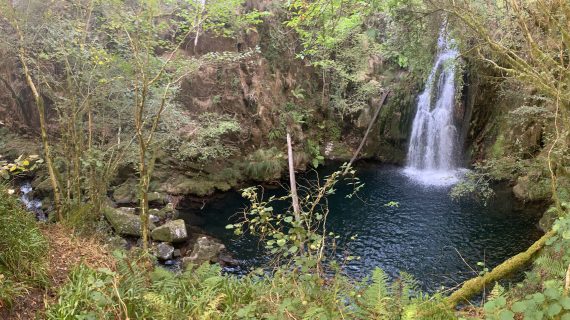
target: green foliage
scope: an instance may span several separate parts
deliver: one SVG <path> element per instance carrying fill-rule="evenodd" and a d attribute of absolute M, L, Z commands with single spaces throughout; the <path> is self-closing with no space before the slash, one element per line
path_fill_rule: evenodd
<path fill-rule="evenodd" d="M 472 198 L 480 201 L 486 205 L 495 195 L 493 188 L 494 183 L 502 181 L 515 181 L 519 177 L 525 175 L 529 176 L 533 182 L 530 189 L 534 190 L 543 185 L 547 175 L 543 173 L 544 169 L 543 158 L 539 158 L 523 160 L 517 157 L 511 156 L 506 156 L 495 159 L 490 159 L 474 164 L 473 169 L 467 172 L 464 179 L 455 185 L 450 192 L 450 196 L 455 200 L 459 200 L 463 198 Z"/>
<path fill-rule="evenodd" d="M 46 319 L 115 319 L 119 318 L 144 319 L 285 319 L 289 318 L 304 319 L 337 319 L 343 317 L 348 319 L 451 319 L 438 316 L 444 313 L 436 307 L 439 300 L 428 300 L 420 294 L 415 281 L 405 274 L 389 285 L 387 275 L 377 268 L 371 278 L 356 282 L 338 273 L 329 275 L 325 283 L 321 277 L 315 274 L 299 272 L 286 267 L 276 267 L 270 275 L 259 269 L 240 278 L 221 274 L 221 268 L 216 265 L 191 266 L 182 273 L 175 273 L 158 267 L 149 269 L 137 259 L 117 252 L 117 270 L 102 269 L 94 270 L 84 265 L 77 266 L 71 273 L 69 281 L 59 290 L 57 303 L 49 306 L 46 312 Z M 429 316 L 421 317 L 417 315 L 429 311 Z"/>
<path fill-rule="evenodd" d="M 235 154 L 237 150 L 235 145 L 229 137 L 234 137 L 240 133 L 241 129 L 240 125 L 236 119 L 228 115 L 212 113 L 205 113 L 199 116 L 197 120 L 193 122 L 192 131 L 186 139 L 175 136 L 170 136 L 166 149 L 174 153 L 174 155 L 178 160 L 183 161 L 192 160 L 202 162 L 221 160 L 226 159 Z"/>
<path fill-rule="evenodd" d="M 48 244 L 40 230 L 34 216 L 24 210 L 21 204 L 15 197 L 8 195 L 4 187 L 0 185 L 0 306 L 9 305 L 23 293 L 28 286 L 42 284 L 46 281 L 47 254 Z"/>
<path fill-rule="evenodd" d="M 310 139 L 308 139 L 307 142 L 306 147 L 306 151 L 309 156 L 310 157 L 312 166 L 315 168 L 324 163 L 324 158 L 321 154 L 320 151 L 320 147 L 317 143 Z"/>
<path fill-rule="evenodd" d="M 455 200 L 458 201 L 465 198 L 473 198 L 481 201 L 486 206 L 495 195 L 495 193 L 491 186 L 492 178 L 488 172 L 474 170 L 476 171 L 469 171 L 465 174 L 464 178 L 455 185 L 453 187 L 450 192 L 450 197 Z"/>
<path fill-rule="evenodd" d="M 300 187 L 301 193 L 299 197 L 299 212 L 294 212 L 292 208 L 279 212 L 274 212 L 274 207 L 288 202 L 292 199 L 291 195 L 280 197 L 272 196 L 268 199 L 263 199 L 263 194 L 259 195 L 257 187 L 242 189 L 242 196 L 250 202 L 250 206 L 244 213 L 243 220 L 237 223 L 228 225 L 227 229 L 234 229 L 237 236 L 247 232 L 259 236 L 264 240 L 265 247 L 277 260 L 284 259 L 292 261 L 304 272 L 311 270 L 322 271 L 322 263 L 325 258 L 325 249 L 334 245 L 335 234 L 326 230 L 326 223 L 329 212 L 325 197 L 334 193 L 336 184 L 345 179 L 353 188 L 353 192 L 345 196 L 350 198 L 363 187 L 353 170 L 348 170 L 345 163 L 339 170 L 325 177 L 323 182 L 317 180 L 305 187 Z"/>
<path fill-rule="evenodd" d="M 244 12 L 244 0 L 203 1 L 185 0 L 176 4 L 176 15 L 181 22 L 178 27 L 185 31 L 192 27 L 192 24 L 201 21 L 202 29 L 205 32 L 210 32 L 218 36 L 229 37 L 235 36 L 241 32 L 247 32 L 258 24 L 262 22 L 262 18 L 270 14 L 267 12 L 261 12 L 254 10 L 248 12 Z"/>
<path fill-rule="evenodd" d="M 245 171 L 247 176 L 251 179 L 259 181 L 275 180 L 281 177 L 285 164 L 284 154 L 274 147 L 269 149 L 258 149 L 249 156 L 247 157 L 247 161 L 245 165 Z"/>

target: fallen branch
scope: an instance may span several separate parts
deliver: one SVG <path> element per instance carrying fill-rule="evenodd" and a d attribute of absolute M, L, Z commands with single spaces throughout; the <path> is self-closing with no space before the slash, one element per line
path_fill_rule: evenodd
<path fill-rule="evenodd" d="M 450 308 L 455 308 L 460 303 L 469 299 L 481 291 L 487 285 L 495 282 L 503 278 L 523 266 L 542 248 L 543 248 L 547 240 L 555 234 L 555 232 L 551 230 L 530 246 L 527 250 L 512 257 L 502 263 L 489 272 L 481 276 L 468 280 L 457 290 L 450 295 L 446 300 L 446 305 Z"/>
<path fill-rule="evenodd" d="M 374 123 L 375 123 L 381 109 L 384 104 L 385 101 L 390 92 L 389 90 L 388 90 L 383 93 L 380 103 L 373 116 L 370 122 L 363 138 L 359 146 L 351 159 L 348 164 L 344 172 L 346 174 L 351 167 L 354 162 L 357 158 L 361 151 L 365 143 Z"/>

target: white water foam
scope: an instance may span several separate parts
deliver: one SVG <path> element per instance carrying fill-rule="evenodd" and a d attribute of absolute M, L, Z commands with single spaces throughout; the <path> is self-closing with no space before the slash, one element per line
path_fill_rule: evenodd
<path fill-rule="evenodd" d="M 417 109 L 413 124 L 407 159 L 407 166 L 404 171 L 406 175 L 424 185 L 445 186 L 456 184 L 465 171 L 457 168 L 459 132 L 454 122 L 455 92 L 455 78 L 456 72 L 455 61 L 458 56 L 458 52 L 453 45 L 453 40 L 449 40 L 446 31 L 442 29 L 438 41 L 439 52 L 424 89 L 418 99 Z"/>

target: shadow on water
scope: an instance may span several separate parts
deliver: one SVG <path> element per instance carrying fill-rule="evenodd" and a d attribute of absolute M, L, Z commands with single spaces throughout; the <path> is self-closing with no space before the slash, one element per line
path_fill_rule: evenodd
<path fill-rule="evenodd" d="M 358 278 L 366 276 L 376 267 L 380 267 L 394 277 L 401 271 L 407 272 L 419 279 L 423 289 L 429 291 L 437 290 L 442 286 L 451 287 L 475 275 L 480 269 L 476 262 L 485 262 L 487 267 L 492 268 L 507 258 L 528 248 L 541 234 L 536 225 L 540 217 L 538 213 L 518 208 L 510 192 L 498 192 L 498 196 L 486 207 L 472 201 L 453 202 L 449 196 L 450 187 L 430 187 L 416 183 L 404 174 L 401 168 L 368 163 L 357 166 L 357 174 L 365 185 L 360 194 L 360 199 L 348 199 L 343 196 L 349 192 L 348 186 L 339 186 L 337 193 L 329 198 L 330 213 L 328 223 L 329 229 L 339 235 L 338 246 L 361 259 L 345 263 L 345 273 Z M 269 260 L 259 245 L 255 237 L 247 236 L 238 237 L 224 227 L 237 219 L 247 204 L 238 192 L 228 192 L 219 198 L 204 205 L 203 209 L 187 210 L 181 215 L 194 224 L 199 223 L 205 231 L 223 241 L 234 257 L 250 268 L 261 266 Z M 335 170 L 335 166 L 328 166 L 319 170 L 319 174 L 323 176 Z M 265 190 L 265 194 L 282 194 L 283 190 Z M 384 206 L 391 201 L 399 203 L 398 207 Z M 359 235 L 355 241 L 348 241 L 352 235 Z M 342 259 L 344 252 L 338 252 L 338 258 Z"/>

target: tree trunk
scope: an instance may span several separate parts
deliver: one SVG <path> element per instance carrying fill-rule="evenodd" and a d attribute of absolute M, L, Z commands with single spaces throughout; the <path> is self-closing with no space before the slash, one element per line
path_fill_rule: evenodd
<path fill-rule="evenodd" d="M 41 136 L 42 144 L 44 149 L 45 161 L 48 170 L 50 181 L 54 194 L 54 206 L 58 220 L 63 220 L 63 215 L 61 205 L 61 192 L 57 177 L 53 163 L 47 133 L 47 126 L 45 116 L 45 106 L 44 101 L 38 91 L 32 78 L 25 59 L 25 52 L 22 47 L 19 52 L 19 58 L 22 64 L 26 81 L 32 92 L 39 115 Z M 22 36 L 20 34 L 20 38 L 23 44 Z"/>

